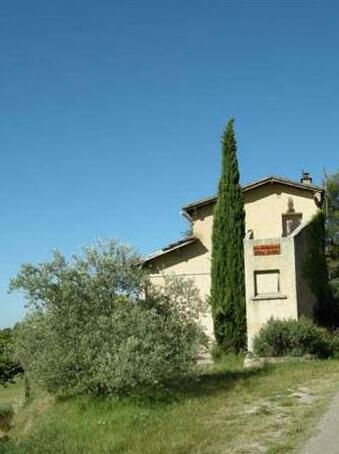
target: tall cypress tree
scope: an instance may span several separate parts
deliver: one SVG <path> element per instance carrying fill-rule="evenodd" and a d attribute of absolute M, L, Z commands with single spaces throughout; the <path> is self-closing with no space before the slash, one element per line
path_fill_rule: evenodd
<path fill-rule="evenodd" d="M 232 118 L 228 123 L 222 138 L 222 168 L 218 191 L 218 196 L 214 211 L 214 216 L 212 238 L 211 291 L 211 304 L 214 323 L 214 330 L 217 343 L 223 350 L 231 352 L 238 352 L 246 346 L 246 318 L 244 272 L 243 241 L 245 230 L 245 216 L 242 192 L 239 182 L 239 173 L 237 157 L 237 148 L 234 130 L 234 122 Z"/>

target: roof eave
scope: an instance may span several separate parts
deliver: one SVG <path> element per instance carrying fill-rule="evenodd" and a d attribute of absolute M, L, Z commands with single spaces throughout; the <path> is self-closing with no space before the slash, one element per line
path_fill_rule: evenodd
<path fill-rule="evenodd" d="M 169 245 L 156 252 L 149 255 L 141 258 L 140 263 L 142 265 L 148 264 L 150 262 L 156 259 L 174 251 L 182 248 L 192 244 L 196 242 L 197 238 L 192 236 L 185 239 L 180 240 L 177 242 Z"/>
<path fill-rule="evenodd" d="M 323 187 L 317 186 L 312 184 L 308 185 L 290 180 L 272 176 L 273 177 L 267 177 L 248 184 L 242 186 L 242 190 L 244 193 L 269 183 L 274 184 L 281 184 L 292 187 L 300 189 L 309 191 L 315 193 L 320 192 L 323 194 L 325 191 Z M 195 209 L 204 207 L 216 202 L 217 198 L 216 196 L 212 196 L 201 200 L 196 202 L 191 203 L 182 207 L 182 211 L 189 214 Z"/>

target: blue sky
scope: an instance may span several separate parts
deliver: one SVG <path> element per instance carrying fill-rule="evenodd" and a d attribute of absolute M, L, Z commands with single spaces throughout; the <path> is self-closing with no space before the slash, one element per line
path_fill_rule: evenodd
<path fill-rule="evenodd" d="M 0 148 L 1 152 L 0 183 L 1 221 L 0 250 L 0 327 L 8 326 L 21 318 L 23 313 L 23 300 L 21 295 L 7 295 L 8 279 L 16 273 L 23 262 L 37 262 L 49 259 L 51 249 L 57 248 L 68 254 L 98 239 L 116 238 L 134 244 L 144 254 L 180 237 L 186 226 L 179 214 L 182 205 L 197 198 L 213 194 L 216 188 L 220 161 L 220 136 L 227 118 L 235 116 L 242 182 L 247 182 L 272 173 L 298 179 L 301 169 L 309 170 L 319 183 L 324 165 L 330 171 L 338 170 L 339 124 L 339 4 L 336 0 L 314 1 L 138 0 L 78 0 L 3 0 L 0 12 Z"/>

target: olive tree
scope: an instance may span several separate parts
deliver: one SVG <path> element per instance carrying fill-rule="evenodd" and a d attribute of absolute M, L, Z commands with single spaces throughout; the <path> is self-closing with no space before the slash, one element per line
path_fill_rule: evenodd
<path fill-rule="evenodd" d="M 51 392 L 63 395 L 86 393 L 101 395 L 134 391 L 146 386 L 153 386 L 185 373 L 193 366 L 205 338 L 199 323 L 199 316 L 205 306 L 192 282 L 173 277 L 164 276 L 161 285 L 153 286 L 144 270 L 138 264 L 140 259 L 132 248 L 112 242 L 100 243 L 67 260 L 59 251 L 54 253 L 51 261 L 37 265 L 28 264 L 23 265 L 18 275 L 11 282 L 11 290 L 21 289 L 27 298 L 28 314 L 21 326 L 17 341 L 17 353 L 30 379 L 38 382 Z"/>
<path fill-rule="evenodd" d="M 9 383 L 11 383 L 15 380 L 16 376 L 22 373 L 22 369 L 20 363 L 15 359 L 14 354 L 14 347 L 13 334 L 15 329 L 10 328 L 6 328 L 0 331 L 0 385 L 5 386 Z"/>

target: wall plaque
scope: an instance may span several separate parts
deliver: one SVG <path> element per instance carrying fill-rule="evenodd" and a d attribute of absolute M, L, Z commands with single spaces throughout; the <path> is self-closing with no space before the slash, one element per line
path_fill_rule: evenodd
<path fill-rule="evenodd" d="M 277 255 L 281 254 L 281 249 L 280 244 L 274 243 L 276 244 L 267 244 L 255 245 L 253 248 L 254 255 L 257 256 Z"/>

